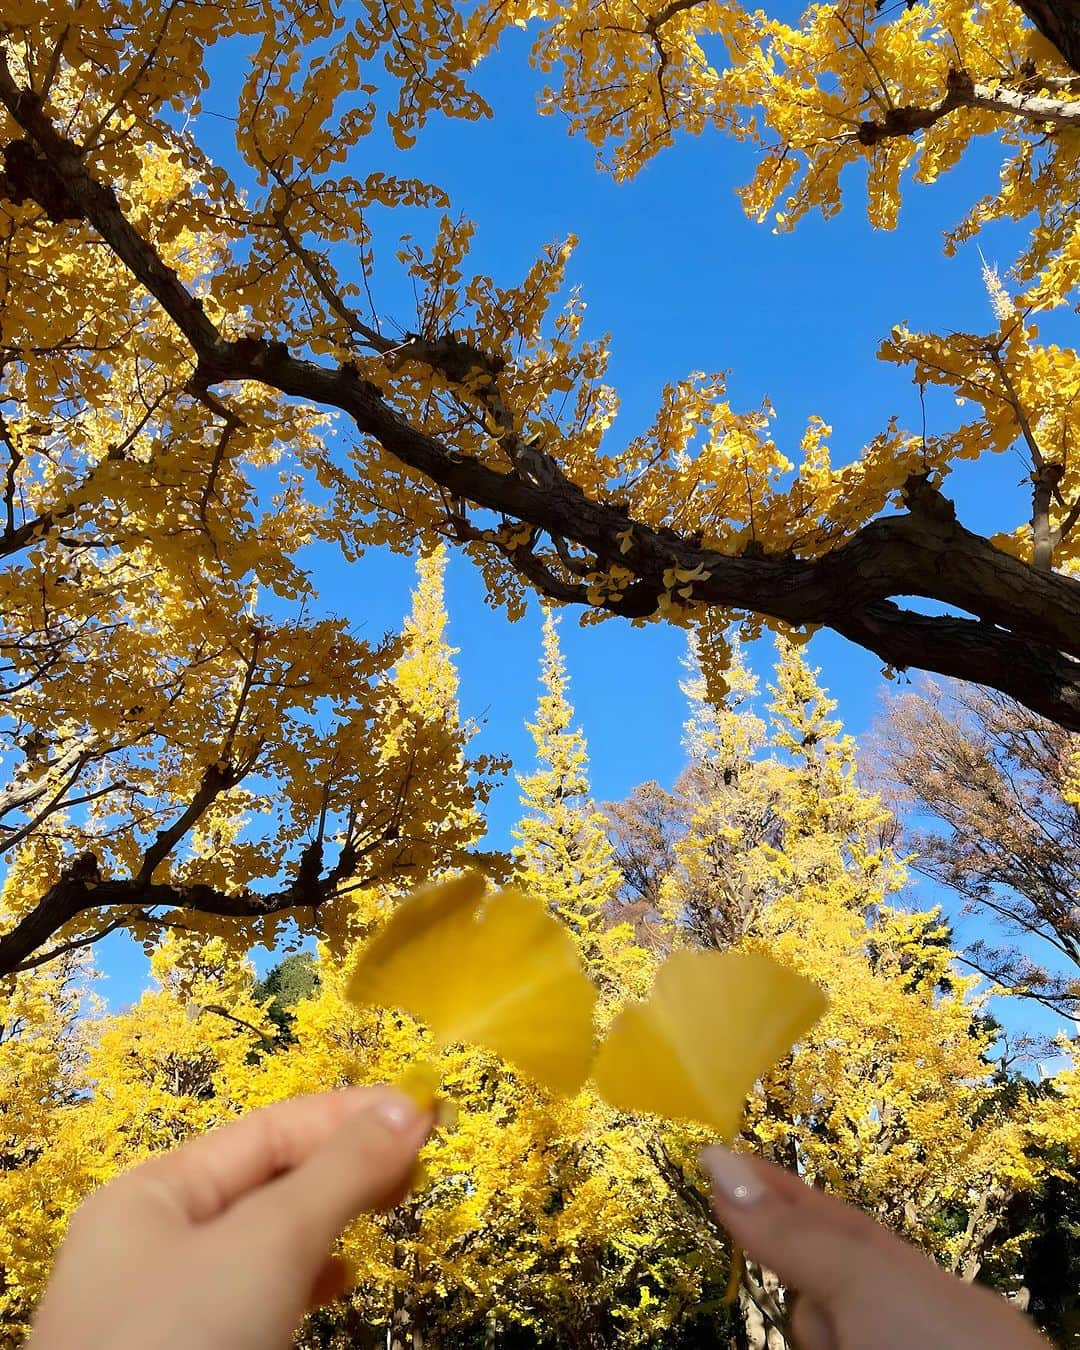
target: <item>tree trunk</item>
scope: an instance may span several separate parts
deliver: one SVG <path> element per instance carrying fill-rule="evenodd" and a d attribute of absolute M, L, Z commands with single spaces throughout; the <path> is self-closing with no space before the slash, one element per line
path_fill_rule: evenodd
<path fill-rule="evenodd" d="M 393 1263 L 396 1269 L 404 1271 L 407 1278 L 393 1293 L 387 1337 L 387 1350 L 423 1350 L 424 1338 L 419 1322 L 418 1311 L 412 1293 L 418 1273 L 416 1254 L 405 1247 L 403 1239 L 414 1238 L 420 1225 L 414 1206 L 409 1206 L 398 1210 L 391 1221 L 391 1230 L 395 1238 Z"/>
<path fill-rule="evenodd" d="M 739 1305 L 743 1318 L 745 1333 L 745 1343 L 748 1350 L 767 1350 L 767 1332 L 765 1319 L 745 1288 L 741 1288 L 739 1294 Z"/>
<path fill-rule="evenodd" d="M 784 1311 L 784 1295 L 779 1277 L 771 1270 L 748 1263 L 746 1277 L 739 1291 L 738 1304 L 743 1320 L 747 1350 L 791 1350 L 790 1343 L 776 1321 L 766 1310 L 771 1305 L 772 1310 L 782 1315 Z"/>
<path fill-rule="evenodd" d="M 969 1217 L 964 1239 L 952 1263 L 952 1271 L 966 1282 L 971 1283 L 976 1279 L 983 1263 L 987 1248 L 1000 1223 L 1009 1194 L 1002 1187 L 992 1186 L 982 1192 L 969 1210 Z"/>
<path fill-rule="evenodd" d="M 424 1342 L 422 1332 L 414 1323 L 414 1314 L 408 1294 L 402 1290 L 395 1293 L 387 1339 L 388 1350 L 423 1350 Z"/>

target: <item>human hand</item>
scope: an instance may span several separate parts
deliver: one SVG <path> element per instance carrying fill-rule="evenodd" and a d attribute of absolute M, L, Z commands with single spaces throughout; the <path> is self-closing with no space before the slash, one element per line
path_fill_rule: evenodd
<path fill-rule="evenodd" d="M 1018 1312 L 992 1291 L 962 1282 L 859 1211 L 803 1183 L 796 1175 L 762 1160 L 714 1146 L 703 1150 L 702 1162 L 713 1181 L 714 1209 L 736 1241 L 755 1259 L 777 1272 L 786 1286 L 798 1291 L 790 1326 L 798 1350 L 907 1350 L 930 1345 L 937 1350 L 1048 1350 L 1047 1344 Z"/>
<path fill-rule="evenodd" d="M 431 1128 L 432 1116 L 389 1088 L 351 1088 L 294 1099 L 260 1110 L 134 1168 L 93 1195 L 76 1212 L 35 1320 L 30 1350 L 70 1350 L 77 1346 L 108 1346 L 110 1350 L 286 1350 L 305 1311 L 342 1293 L 346 1284 L 345 1266 L 328 1255 L 331 1244 L 348 1222 L 362 1212 L 389 1208 L 405 1195 L 418 1152 Z"/>

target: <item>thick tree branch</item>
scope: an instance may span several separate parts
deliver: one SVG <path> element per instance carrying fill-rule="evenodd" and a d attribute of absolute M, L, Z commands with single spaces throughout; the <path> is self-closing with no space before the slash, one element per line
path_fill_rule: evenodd
<path fill-rule="evenodd" d="M 56 516 L 52 513 L 47 513 L 5 529 L 0 536 L 0 558 L 8 557 L 27 548 L 37 540 L 51 531 L 56 523 Z"/>
<path fill-rule="evenodd" d="M 1026 17 L 1058 51 L 1064 60 L 1073 70 L 1080 72 L 1080 2 L 1076 0 L 1016 0 Z"/>
<path fill-rule="evenodd" d="M 980 109 L 1020 117 L 1035 124 L 1074 127 L 1080 126 L 1080 100 L 1073 98 L 1064 100 L 1012 89 L 974 84 L 968 106 Z"/>
<path fill-rule="evenodd" d="M 149 885 L 155 871 L 176 845 L 198 821 L 217 797 L 237 783 L 242 776 L 229 765 L 215 763 L 207 767 L 197 790 L 186 808 L 169 827 L 158 832 L 153 842 L 145 851 L 135 884 Z"/>
<path fill-rule="evenodd" d="M 1023 119 L 1035 124 L 1080 127 L 1080 100 L 1051 98 L 1041 94 L 977 84 L 965 71 L 951 69 L 948 74 L 946 92 L 938 102 L 923 107 L 908 105 L 889 108 L 880 119 L 868 120 L 860 124 L 853 137 L 863 145 L 870 146 L 891 138 L 910 136 L 934 125 L 958 109 L 965 108 L 981 109 Z"/>
<path fill-rule="evenodd" d="M 874 520 L 822 558 L 719 555 L 673 533 L 630 520 L 618 503 L 594 500 L 566 477 L 554 460 L 529 446 L 530 461 L 505 474 L 457 452 L 404 419 L 349 365 L 333 369 L 293 355 L 283 343 L 257 338 L 226 342 L 179 280 L 125 218 L 114 192 L 93 180 L 77 147 L 55 131 L 35 98 L 19 90 L 0 62 L 0 99 L 31 138 L 89 222 L 182 329 L 198 362 L 195 387 L 250 379 L 309 403 L 340 409 L 399 462 L 460 498 L 573 543 L 595 556 L 600 568 L 617 562 L 636 576 L 605 608 L 628 618 L 653 615 L 669 590 L 664 577 L 672 568 L 701 569 L 705 578 L 692 583 L 687 605 L 755 611 L 795 625 L 828 625 L 900 668 L 912 665 L 995 687 L 1067 727 L 1080 731 L 1080 583 L 1004 554 L 957 522 L 951 506 L 921 478 L 908 483 L 909 514 Z M 557 580 L 532 553 L 514 560 L 540 587 L 556 586 L 575 600 L 583 598 L 583 588 Z M 975 619 L 927 616 L 899 609 L 892 598 L 912 595 L 965 611 Z M 629 528 L 633 544 L 621 550 Z"/>
<path fill-rule="evenodd" d="M 230 894 L 206 885 L 157 883 L 140 877 L 117 879 L 102 879 L 96 857 L 89 852 L 74 859 L 56 882 L 12 929 L 0 937 L 0 977 L 44 963 L 39 954 L 65 926 L 85 912 L 121 907 L 125 914 L 159 908 L 191 911 L 228 918 L 257 919 L 295 909 L 316 909 L 339 893 L 340 878 L 336 870 L 323 879 L 300 864 L 294 881 L 278 891 L 262 895 L 245 890 Z M 52 949 L 54 955 L 85 944 L 82 938 Z M 356 884 L 370 884 L 370 878 Z"/>

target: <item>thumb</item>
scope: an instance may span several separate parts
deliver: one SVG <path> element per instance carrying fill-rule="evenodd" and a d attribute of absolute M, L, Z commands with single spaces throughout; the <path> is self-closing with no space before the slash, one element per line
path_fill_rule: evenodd
<path fill-rule="evenodd" d="M 418 1154 L 432 1127 L 434 1116 L 400 1093 L 384 1088 L 373 1093 L 364 1107 L 348 1117 L 328 1139 L 292 1170 L 258 1189 L 234 1207 L 219 1222 L 250 1244 L 265 1243 L 275 1252 L 283 1241 L 296 1258 L 320 1265 L 329 1246 L 349 1222 L 363 1212 L 387 1209 L 406 1194 Z"/>
<path fill-rule="evenodd" d="M 1047 1350 L 1045 1341 L 996 1293 L 968 1285 L 941 1270 L 929 1258 L 856 1209 L 805 1184 L 796 1174 L 762 1161 L 715 1146 L 704 1149 L 701 1160 L 713 1182 L 713 1207 L 736 1241 L 758 1261 L 775 1271 L 787 1287 L 798 1291 L 793 1328 L 807 1346 L 843 1345 L 851 1350 L 908 1350 L 915 1345 L 957 1350 Z"/>
<path fill-rule="evenodd" d="M 756 1260 L 776 1271 L 784 1282 L 825 1309 L 836 1307 L 853 1288 L 865 1295 L 875 1281 L 896 1274 L 896 1264 L 913 1265 L 920 1275 L 935 1271 L 929 1260 L 855 1209 L 805 1184 L 798 1176 L 763 1160 L 711 1145 L 702 1152 L 701 1161 L 713 1183 L 713 1207 L 736 1241 Z"/>

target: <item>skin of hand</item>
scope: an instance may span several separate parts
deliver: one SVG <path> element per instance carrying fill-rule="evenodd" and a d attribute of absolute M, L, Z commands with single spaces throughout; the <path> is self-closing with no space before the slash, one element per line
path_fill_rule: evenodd
<path fill-rule="evenodd" d="M 797 1291 L 791 1322 L 792 1336 L 799 1350 L 911 1350 L 915 1347 L 932 1347 L 936 1350 L 1049 1350 L 1048 1344 L 999 1294 L 960 1281 L 861 1212 L 805 1184 L 797 1175 L 759 1159 L 714 1146 L 703 1150 L 701 1161 L 713 1183 L 713 1208 L 736 1242 L 758 1261 L 777 1273 L 787 1288 Z"/>
<path fill-rule="evenodd" d="M 406 1195 L 419 1150 L 432 1128 L 432 1115 L 392 1089 L 354 1088 L 294 1099 L 260 1110 L 136 1167 L 91 1196 L 75 1214 L 35 1320 L 30 1350 L 71 1350 L 80 1345 L 117 1350 L 287 1350 L 304 1312 L 341 1294 L 348 1283 L 345 1265 L 327 1254 L 344 1227 L 361 1212 L 387 1209 Z"/>

